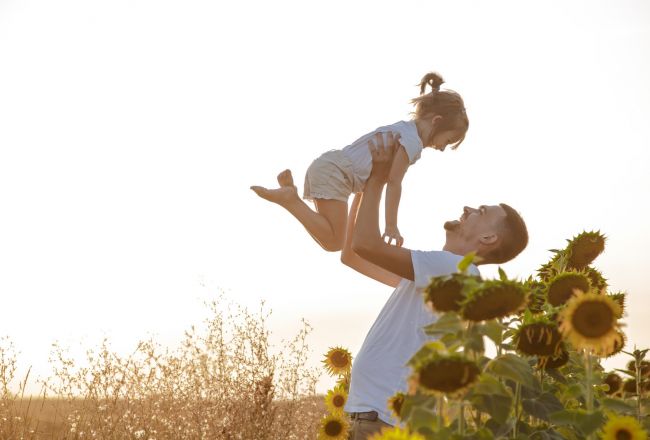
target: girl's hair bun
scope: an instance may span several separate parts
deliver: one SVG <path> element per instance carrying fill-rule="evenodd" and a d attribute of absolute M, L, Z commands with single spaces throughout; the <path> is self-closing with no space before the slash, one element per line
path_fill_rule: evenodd
<path fill-rule="evenodd" d="M 420 95 L 425 94 L 426 86 L 430 86 L 433 92 L 437 92 L 440 90 L 440 86 L 445 82 L 441 75 L 435 72 L 429 72 L 423 77 L 419 85 L 420 87 Z"/>

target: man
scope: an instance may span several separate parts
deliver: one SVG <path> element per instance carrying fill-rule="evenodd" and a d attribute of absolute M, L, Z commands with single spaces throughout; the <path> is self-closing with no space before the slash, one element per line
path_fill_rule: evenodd
<path fill-rule="evenodd" d="M 517 255 L 527 246 L 528 236 L 524 221 L 515 210 L 504 204 L 475 208 L 465 207 L 459 220 L 445 222 L 446 241 L 442 251 L 415 251 L 386 243 L 380 234 L 378 220 L 380 199 L 387 177 L 396 143 L 392 135 L 387 134 L 386 147 L 381 136 L 370 142 L 373 161 L 372 172 L 366 184 L 362 198 L 357 194 L 350 209 L 346 238 L 340 261 L 361 273 L 385 284 L 396 288 L 369 331 L 353 363 L 349 397 L 345 407 L 352 420 L 351 440 L 362 440 L 385 427 L 399 423 L 388 412 L 387 399 L 399 391 L 407 391 L 406 380 L 411 371 L 405 364 L 429 338 L 421 328 L 437 318 L 425 306 L 420 290 L 429 284 L 431 277 L 456 273 L 458 262 L 469 252 L 476 252 L 481 264 L 507 262 Z M 478 275 L 478 267 L 471 265 L 468 272 Z"/>

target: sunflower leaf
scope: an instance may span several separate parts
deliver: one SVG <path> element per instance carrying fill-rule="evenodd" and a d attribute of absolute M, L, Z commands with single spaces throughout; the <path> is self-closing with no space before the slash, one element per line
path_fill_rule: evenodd
<path fill-rule="evenodd" d="M 539 390 L 540 386 L 539 382 L 535 376 L 531 366 L 523 359 L 513 354 L 508 353 L 497 357 L 491 360 L 486 366 L 486 371 L 492 374 L 506 379 L 510 379 L 534 390 Z"/>
<path fill-rule="evenodd" d="M 549 415 L 564 409 L 562 402 L 553 394 L 548 392 L 545 392 L 533 398 L 527 399 L 522 399 L 522 406 L 527 413 L 535 417 L 545 421 L 549 421 Z"/>
<path fill-rule="evenodd" d="M 498 271 L 499 275 L 501 281 L 507 281 L 508 279 L 508 278 L 504 270 L 500 267 L 498 267 Z"/>
<path fill-rule="evenodd" d="M 609 398 L 605 398 L 600 401 L 604 408 L 612 411 L 618 414 L 633 415 L 635 414 L 636 410 L 634 406 L 624 401 L 619 399 Z"/>
<path fill-rule="evenodd" d="M 587 436 L 594 432 L 602 426 L 605 420 L 604 414 L 600 411 L 596 411 L 590 414 L 583 410 L 579 409 L 569 409 L 549 414 L 550 422 L 559 426 L 570 425 L 576 428 L 583 434 Z"/>
<path fill-rule="evenodd" d="M 495 378 L 489 375 L 482 375 L 477 383 L 473 385 L 467 397 L 474 407 L 480 411 L 487 413 L 496 421 L 502 424 L 506 421 L 511 411 L 513 398 L 505 386 Z"/>
<path fill-rule="evenodd" d="M 503 332 L 505 327 L 499 322 L 496 320 L 491 320 L 486 322 L 476 327 L 481 334 L 486 336 L 496 344 L 500 344 L 503 340 Z"/>
<path fill-rule="evenodd" d="M 418 431 L 422 429 L 425 431 L 431 431 L 431 428 L 437 428 L 437 418 L 436 414 L 430 411 L 426 410 L 424 406 L 418 406 L 414 407 L 410 414 L 408 421 L 409 425 L 413 430 Z"/>
<path fill-rule="evenodd" d="M 438 320 L 424 327 L 424 331 L 427 335 L 434 336 L 438 336 L 452 333 L 454 334 L 464 329 L 463 324 L 460 318 L 456 313 L 445 313 L 440 316 Z"/>
<path fill-rule="evenodd" d="M 458 264 L 457 267 L 459 272 L 461 273 L 465 273 L 469 267 L 474 261 L 476 256 L 476 252 L 471 252 L 467 254 L 466 254 Z"/>
<path fill-rule="evenodd" d="M 614 370 L 625 374 L 633 378 L 636 378 L 636 376 L 635 372 L 628 370 L 618 369 L 616 369 Z"/>

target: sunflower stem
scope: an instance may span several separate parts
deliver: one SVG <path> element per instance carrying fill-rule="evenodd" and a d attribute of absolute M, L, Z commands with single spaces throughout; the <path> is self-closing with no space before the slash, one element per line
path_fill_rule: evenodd
<path fill-rule="evenodd" d="M 465 424 L 464 411 L 465 407 L 464 402 L 463 400 L 460 400 L 459 418 L 458 429 L 458 433 L 462 436 L 464 435 L 465 429 Z"/>
<path fill-rule="evenodd" d="M 437 419 L 438 427 L 439 429 L 443 427 L 444 425 L 444 396 L 441 394 L 437 396 Z"/>
<path fill-rule="evenodd" d="M 636 393 L 636 411 L 637 421 L 641 424 L 641 392 L 640 394 L 641 388 L 641 360 L 635 349 L 635 371 Z"/>
<path fill-rule="evenodd" d="M 520 411 L 521 389 L 521 384 L 517 381 L 515 389 L 515 422 L 513 430 L 513 439 L 516 439 L 518 436 L 518 427 L 520 416 Z"/>
<path fill-rule="evenodd" d="M 585 364 L 586 386 L 586 409 L 590 414 L 593 410 L 593 400 L 592 377 L 592 359 L 591 354 L 589 350 L 585 350 L 584 354 L 585 358 Z"/>

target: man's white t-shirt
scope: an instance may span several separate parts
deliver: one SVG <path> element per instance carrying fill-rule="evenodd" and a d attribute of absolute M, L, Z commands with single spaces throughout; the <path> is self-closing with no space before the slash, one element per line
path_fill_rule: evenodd
<path fill-rule="evenodd" d="M 458 272 L 457 265 L 463 257 L 446 251 L 411 251 L 411 255 L 415 281 L 402 279 L 384 306 L 368 333 L 360 349 L 353 362 L 349 395 L 345 408 L 345 412 L 356 412 L 377 411 L 381 420 L 392 425 L 400 424 L 391 414 L 387 405 L 387 400 L 398 391 L 407 392 L 407 379 L 412 370 L 406 364 L 424 343 L 434 339 L 424 333 L 423 327 L 435 321 L 437 317 L 425 306 L 422 291 L 430 282 L 432 277 L 452 274 Z M 468 270 L 469 274 L 480 275 L 476 266 L 471 265 Z"/>

